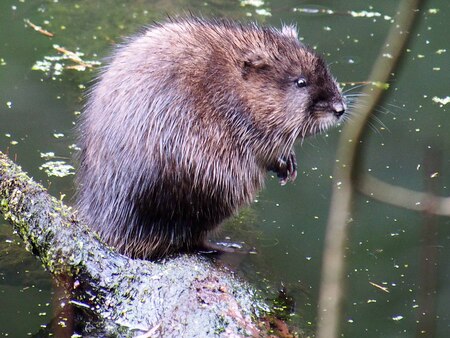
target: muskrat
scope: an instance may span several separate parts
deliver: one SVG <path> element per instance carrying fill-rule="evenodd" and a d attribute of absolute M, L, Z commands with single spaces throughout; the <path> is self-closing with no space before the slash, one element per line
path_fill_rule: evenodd
<path fill-rule="evenodd" d="M 101 235 L 104 241 L 131 257 L 153 259 L 203 246 L 207 234 L 242 206 L 250 203 L 263 185 L 266 172 L 271 169 L 278 175 L 282 184 L 295 179 L 297 166 L 293 147 L 295 141 L 324 130 L 337 123 L 345 112 L 346 106 L 340 90 L 323 59 L 299 41 L 295 27 L 285 25 L 281 30 L 225 20 L 210 20 L 195 18 L 184 18 L 153 25 L 117 48 L 109 64 L 105 66 L 89 95 L 79 128 L 80 164 L 77 174 L 78 193 L 77 202 L 81 218 Z"/>

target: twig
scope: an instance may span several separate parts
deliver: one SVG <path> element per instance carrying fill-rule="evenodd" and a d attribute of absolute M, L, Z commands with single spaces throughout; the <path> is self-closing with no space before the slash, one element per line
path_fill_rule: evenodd
<path fill-rule="evenodd" d="M 44 29 L 40 26 L 34 24 L 28 19 L 24 19 L 25 23 L 31 27 L 36 31 L 42 34 L 43 35 L 50 37 L 53 37 L 54 35 L 54 34 Z"/>
<path fill-rule="evenodd" d="M 317 334 L 317 338 L 333 338 L 339 336 L 341 317 L 341 310 L 344 281 L 345 266 L 344 261 L 346 239 L 348 235 L 349 219 L 351 209 L 350 205 L 353 191 L 352 179 L 355 175 L 358 163 L 356 160 L 362 135 L 372 111 L 383 95 L 384 89 L 372 85 L 370 89 L 366 87 L 364 92 L 367 96 L 365 103 L 354 116 L 354 120 L 345 126 L 338 146 L 338 161 L 335 167 L 333 190 L 325 240 L 324 254 L 322 270 L 321 289 L 319 299 L 319 310 L 318 314 L 319 322 Z M 386 40 L 369 77 L 370 81 L 387 83 L 389 78 L 403 51 L 419 5 L 421 0 L 401 0 L 397 13 Z M 383 57 L 388 53 L 390 58 Z"/>
<path fill-rule="evenodd" d="M 65 48 L 58 45 L 54 45 L 53 47 L 59 52 L 66 55 L 70 60 L 78 64 L 83 67 L 90 68 L 94 66 L 90 63 L 88 63 L 81 59 L 80 56 L 73 52 Z M 78 66 L 69 66 L 65 68 L 68 68 L 77 69 Z"/>
<path fill-rule="evenodd" d="M 369 281 L 369 285 L 370 284 L 375 287 L 387 293 L 390 293 L 389 289 L 373 282 Z"/>

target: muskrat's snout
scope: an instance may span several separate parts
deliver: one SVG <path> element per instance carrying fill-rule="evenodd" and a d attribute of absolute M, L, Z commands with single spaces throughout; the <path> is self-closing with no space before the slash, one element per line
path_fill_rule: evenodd
<path fill-rule="evenodd" d="M 338 118 L 340 118 L 345 112 L 347 108 L 345 103 L 344 101 L 340 101 L 332 104 L 332 110 L 334 115 Z"/>
<path fill-rule="evenodd" d="M 347 108 L 347 106 L 344 98 L 338 97 L 339 98 L 335 98 L 321 101 L 313 103 L 312 112 L 321 112 L 328 116 L 329 118 L 330 114 L 331 114 L 338 119 L 340 119 L 345 112 Z"/>

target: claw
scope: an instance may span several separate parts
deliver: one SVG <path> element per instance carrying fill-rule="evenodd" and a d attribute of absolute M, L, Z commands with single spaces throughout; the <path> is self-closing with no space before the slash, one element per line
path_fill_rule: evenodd
<path fill-rule="evenodd" d="M 294 151 L 291 151 L 287 161 L 289 177 L 289 180 L 293 182 L 296 179 L 297 175 L 297 163 L 295 153 Z"/>
<path fill-rule="evenodd" d="M 274 171 L 279 179 L 279 183 L 283 186 L 289 181 L 294 181 L 297 176 L 297 164 L 295 155 L 294 151 L 291 151 L 288 157 L 280 157 L 275 164 L 269 167 L 269 170 Z"/>

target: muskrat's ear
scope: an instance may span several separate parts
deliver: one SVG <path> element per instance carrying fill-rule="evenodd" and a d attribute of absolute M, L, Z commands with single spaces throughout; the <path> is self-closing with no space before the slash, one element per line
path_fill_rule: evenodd
<path fill-rule="evenodd" d="M 292 37 L 293 38 L 298 39 L 298 35 L 297 28 L 295 25 L 283 25 L 282 28 L 281 33 L 286 36 L 288 37 Z"/>
<path fill-rule="evenodd" d="M 269 65 L 266 58 L 262 55 L 254 52 L 252 52 L 245 55 L 242 67 L 242 75 L 245 80 L 251 72 L 260 70 L 265 69 L 269 67 Z"/>

